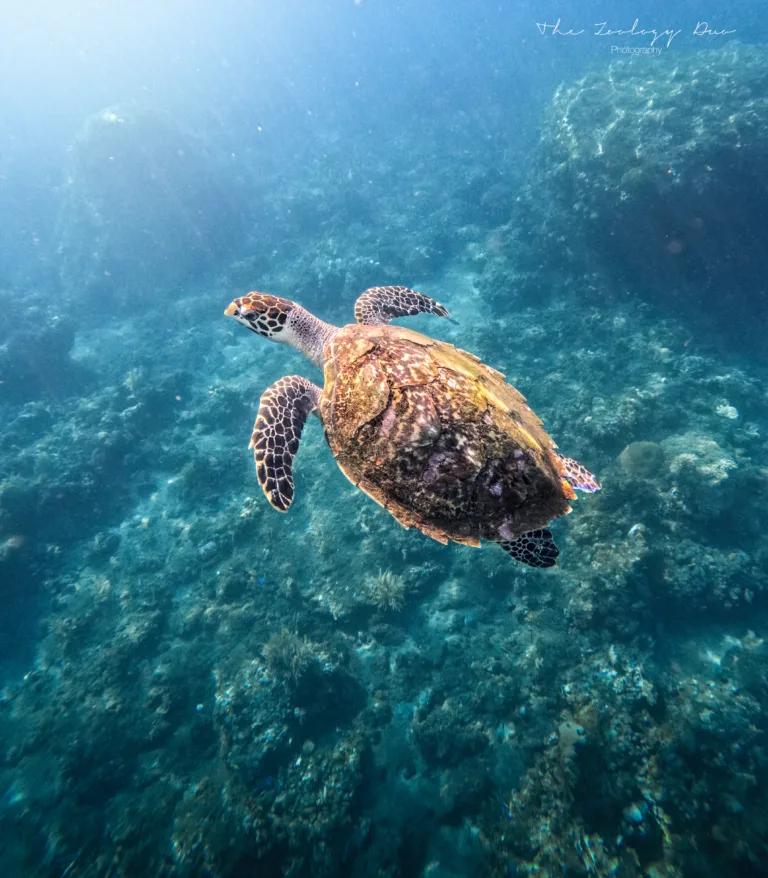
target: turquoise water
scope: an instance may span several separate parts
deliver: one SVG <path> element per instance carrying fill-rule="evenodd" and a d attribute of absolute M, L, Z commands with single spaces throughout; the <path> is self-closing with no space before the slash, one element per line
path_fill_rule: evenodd
<path fill-rule="evenodd" d="M 278 8 L 229 1 L 215 6 L 164 3 L 120 11 L 93 4 L 34 4 L 7 17 L 0 70 L 0 863 L 7 876 L 569 876 L 760 876 L 766 873 L 768 761 L 764 750 L 768 616 L 766 318 L 768 64 L 755 3 L 742 2 L 710 19 L 696 7 L 464 3 L 290 2 Z M 551 570 L 522 565 L 495 545 L 443 544 L 401 524 L 343 475 L 324 436 L 331 426 L 310 415 L 294 463 L 295 497 L 286 515 L 273 510 L 260 487 L 248 445 L 262 392 L 284 376 L 300 375 L 322 388 L 324 373 L 298 351 L 251 334 L 222 314 L 233 299 L 254 290 L 286 298 L 338 328 L 353 322 L 355 301 L 368 287 L 404 285 L 444 304 L 455 322 L 423 313 L 393 322 L 479 356 L 522 393 L 560 450 L 595 474 L 603 485 L 549 525 L 560 555 Z M 379 409 L 371 421 L 382 436 L 400 428 L 404 409 Z M 449 458 L 430 447 L 422 481 L 432 485 Z"/>

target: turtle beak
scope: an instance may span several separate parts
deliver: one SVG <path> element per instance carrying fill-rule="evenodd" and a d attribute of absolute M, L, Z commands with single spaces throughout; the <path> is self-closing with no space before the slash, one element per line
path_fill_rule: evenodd
<path fill-rule="evenodd" d="M 244 308 L 237 298 L 224 311 L 225 316 L 231 317 L 251 331 L 260 334 L 253 321 L 258 315 L 255 311 L 249 308 Z"/>

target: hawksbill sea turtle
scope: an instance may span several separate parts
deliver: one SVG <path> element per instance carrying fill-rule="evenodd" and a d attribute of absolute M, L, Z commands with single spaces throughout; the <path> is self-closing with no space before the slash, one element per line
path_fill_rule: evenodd
<path fill-rule="evenodd" d="M 391 286 L 367 289 L 355 303 L 356 324 L 338 327 L 325 323 L 291 300 L 256 292 L 236 298 L 224 313 L 265 338 L 292 345 L 325 372 L 323 388 L 298 375 L 281 378 L 263 393 L 251 439 L 258 479 L 270 503 L 281 512 L 287 511 L 294 497 L 293 463 L 305 422 L 313 411 L 320 417 L 329 447 L 349 480 L 390 512 L 401 525 L 414 528 L 445 545 L 449 541 L 478 547 L 483 539 L 500 544 L 512 557 L 533 567 L 552 567 L 559 552 L 546 525 L 569 511 L 575 488 L 591 493 L 600 489 L 599 481 L 578 463 L 557 453 L 555 444 L 521 394 L 504 380 L 504 376 L 471 354 L 401 326 L 388 325 L 393 318 L 426 313 L 451 319 L 447 310 L 435 300 L 405 287 Z"/>

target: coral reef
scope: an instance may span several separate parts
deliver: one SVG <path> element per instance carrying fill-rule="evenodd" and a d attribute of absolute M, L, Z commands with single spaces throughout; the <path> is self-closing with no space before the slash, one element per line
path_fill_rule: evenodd
<path fill-rule="evenodd" d="M 402 577 L 395 574 L 390 570 L 384 570 L 375 575 L 365 576 L 362 587 L 367 602 L 382 610 L 396 612 L 402 609 L 405 601 L 405 583 Z"/>
<path fill-rule="evenodd" d="M 273 634 L 264 646 L 263 652 L 266 663 L 272 674 L 285 679 L 296 685 L 307 672 L 314 654 L 313 646 L 308 639 L 299 637 L 288 629 L 284 628 L 279 632 Z"/>
<path fill-rule="evenodd" d="M 619 298 L 627 288 L 663 313 L 681 316 L 691 335 L 748 346 L 758 358 L 764 350 L 762 330 L 767 315 L 765 297 L 754 293 L 763 287 L 763 269 L 755 254 L 766 248 L 764 210 L 755 182 L 765 176 L 768 154 L 764 146 L 768 132 L 766 48 L 732 43 L 727 48 L 693 53 L 665 53 L 652 67 L 632 59 L 597 65 L 581 77 L 560 84 L 547 110 L 534 170 L 516 200 L 508 222 L 499 226 L 491 240 L 504 240 L 504 247 L 486 247 L 475 257 L 481 270 L 478 286 L 484 296 L 501 308 L 545 300 L 570 277 L 584 277 L 582 291 L 586 300 Z"/>
<path fill-rule="evenodd" d="M 0 672 L 0 845 L 7 875 L 108 875 L 463 876 L 758 876 L 764 873 L 768 771 L 763 739 L 768 691 L 768 489 L 765 376 L 759 358 L 690 338 L 691 285 L 711 270 L 713 310 L 724 274 L 710 236 L 726 234 L 712 207 L 722 196 L 728 216 L 762 165 L 762 49 L 732 48 L 654 65 L 613 65 L 561 86 L 545 119 L 535 167 L 527 171 L 464 119 L 404 132 L 381 147 L 334 141 L 287 172 L 252 159 L 260 174 L 259 224 L 245 249 L 223 265 L 238 227 L 228 185 L 194 170 L 210 167 L 201 145 L 155 114 L 91 119 L 77 144 L 59 232 L 69 296 L 84 279 L 83 302 L 103 294 L 134 309 L 79 321 L 63 313 L 25 313 L 12 290 L 0 332 Z M 341 475 L 313 418 L 306 426 L 294 473 L 297 496 L 288 516 L 274 514 L 260 493 L 247 445 L 260 391 L 279 376 L 313 369 L 293 352 L 233 333 L 218 314 L 234 292 L 254 284 L 296 297 L 329 319 L 352 320 L 351 302 L 365 285 L 390 281 L 410 282 L 449 304 L 461 325 L 410 322 L 479 355 L 525 394 L 562 450 L 598 473 L 605 487 L 552 526 L 563 555 L 547 572 L 520 567 L 495 547 L 444 546 L 402 528 Z M 194 211 L 199 199 L 216 203 L 210 254 L 141 166 L 136 143 L 147 130 L 158 135 L 156 162 L 181 143 L 192 156 L 171 170 Z M 734 313 L 762 254 L 761 233 L 738 253 Z M 613 272 L 635 242 L 648 270 L 631 278 Z M 183 274 L 185 319 L 169 327 L 166 311 Z M 123 176 L 100 171 L 107 146 L 135 169 Z M 673 201 L 704 225 L 665 226 Z M 144 229 L 151 231 L 145 266 L 131 260 Z M 664 311 L 658 292 L 680 291 L 679 305 Z M 218 275 L 212 285 L 195 274 L 210 259 Z M 648 196 L 648 224 L 628 219 Z M 750 197 L 743 222 L 754 222 L 756 206 Z M 727 100 L 735 121 L 726 125 L 720 109 Z M 743 165 L 728 165 L 738 143 Z"/>
<path fill-rule="evenodd" d="M 36 400 L 47 400 L 84 389 L 86 376 L 71 356 L 75 338 L 75 327 L 73 321 L 67 317 L 65 308 L 53 309 L 47 308 L 43 316 L 36 305 L 26 306 L 20 304 L 12 293 L 7 290 L 0 293 L 0 401 L 16 404 Z"/>
<path fill-rule="evenodd" d="M 568 874 L 683 875 L 700 870 L 707 874 L 733 870 L 743 874 L 759 874 L 761 821 L 748 828 L 743 819 L 746 798 L 759 810 L 763 796 L 758 787 L 768 765 L 751 743 L 761 732 L 758 703 L 764 692 L 736 669 L 740 656 L 750 664 L 764 647 L 751 632 L 742 639 L 727 638 L 717 651 L 708 650 L 686 671 L 660 673 L 654 662 L 624 655 L 614 646 L 584 662 L 579 679 L 570 678 L 561 686 L 564 716 L 578 718 L 578 728 L 570 718 L 562 722 L 504 807 L 501 841 L 512 856 L 517 874 L 537 873 L 552 874 L 565 867 Z M 696 789 L 702 761 L 721 777 L 719 782 Z M 685 834 L 703 832 L 707 839 L 702 850 L 691 851 Z M 606 699 L 615 704 L 618 694 L 620 707 L 608 716 L 600 708 Z M 719 774 L 727 752 L 733 756 L 728 769 Z"/>
<path fill-rule="evenodd" d="M 619 461 L 627 473 L 637 478 L 651 478 L 660 474 L 665 464 L 664 450 L 658 443 L 643 441 L 630 443 L 619 455 Z"/>

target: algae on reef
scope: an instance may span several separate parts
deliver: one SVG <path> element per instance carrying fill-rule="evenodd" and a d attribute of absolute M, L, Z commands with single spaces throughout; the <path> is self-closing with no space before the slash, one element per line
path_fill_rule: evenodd
<path fill-rule="evenodd" d="M 725 49 L 688 53 L 666 53 L 651 64 L 629 59 L 600 64 L 580 78 L 560 84 L 545 114 L 535 166 L 506 229 L 512 246 L 506 253 L 488 253 L 480 288 L 503 307 L 524 297 L 547 297 L 569 276 L 589 276 L 589 298 L 617 297 L 627 288 L 665 313 L 680 315 L 693 330 L 743 345 L 749 343 L 757 355 L 764 351 L 763 327 L 768 319 L 762 255 L 768 246 L 768 209 L 762 185 L 768 174 L 768 49 L 732 43 Z"/>
<path fill-rule="evenodd" d="M 284 293 L 341 312 L 367 282 L 419 280 L 462 319 L 451 340 L 505 371 L 567 450 L 602 475 L 604 490 L 555 524 L 564 562 L 549 573 L 515 568 L 503 554 L 441 545 L 401 528 L 338 472 L 315 421 L 304 433 L 291 514 L 274 515 L 260 491 L 246 446 L 263 377 L 289 373 L 292 353 L 236 337 L 201 305 L 212 300 L 207 282 L 188 296 L 195 318 L 168 332 L 162 299 L 178 300 L 178 280 L 230 246 L 228 183 L 204 181 L 208 158 L 165 117 L 127 112 L 90 120 L 75 147 L 59 234 L 69 295 L 132 305 L 135 321 L 99 314 L 74 339 L 63 321 L 35 334 L 32 318 L 9 310 L 0 341 L 12 351 L 12 371 L 0 350 L 1 380 L 31 372 L 17 353 L 25 338 L 31 354 L 50 345 L 51 367 L 66 376 L 72 360 L 89 366 L 72 397 L 30 380 L 22 393 L 0 390 L 0 582 L 4 651 L 21 628 L 30 644 L 0 693 L 0 845 L 8 875 L 143 875 L 412 876 L 529 875 L 706 878 L 764 875 L 768 777 L 766 753 L 768 534 L 767 401 L 761 368 L 690 344 L 688 280 L 711 264 L 713 285 L 722 279 L 715 246 L 695 266 L 692 242 L 707 238 L 716 197 L 694 170 L 734 148 L 715 97 L 727 96 L 748 162 L 734 192 L 749 184 L 764 148 L 744 132 L 762 132 L 760 49 L 736 49 L 655 63 L 650 82 L 637 65 L 613 65 L 616 94 L 605 93 L 605 68 L 560 88 L 546 121 L 529 189 L 512 194 L 523 175 L 499 146 L 508 137 L 508 114 L 499 113 L 498 137 L 484 138 L 463 118 L 451 129 L 406 127 L 386 154 L 346 154 L 344 141 L 327 146 L 326 166 L 305 152 L 292 179 L 266 178 L 263 211 L 283 218 L 265 231 L 259 251 L 217 271 L 221 287 L 261 281 L 262 255 Z M 619 283 L 630 227 L 646 255 L 662 240 L 674 205 L 693 205 L 706 225 Z M 763 255 L 760 226 L 753 245 L 735 253 L 743 287 Z M 681 293 L 674 315 L 650 287 Z M 656 175 L 664 148 L 674 160 L 674 179 Z M 460 150 L 463 126 L 482 147 Z M 197 231 L 222 222 L 201 248 Z M 714 122 L 701 136 L 693 130 L 707 112 Z M 615 100 L 625 101 L 629 120 L 617 118 Z M 570 134 L 556 114 L 570 113 Z"/>

